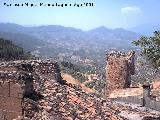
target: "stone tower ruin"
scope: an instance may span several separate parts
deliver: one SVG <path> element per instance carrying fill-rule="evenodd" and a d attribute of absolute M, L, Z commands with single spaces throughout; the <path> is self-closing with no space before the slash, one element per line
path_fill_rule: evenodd
<path fill-rule="evenodd" d="M 115 90 L 116 89 L 120 89 L 130 87 L 131 81 L 131 75 L 134 75 L 135 70 L 134 63 L 134 57 L 135 53 L 136 52 L 132 51 L 128 53 L 123 53 L 119 51 L 113 51 L 108 54 L 107 55 L 107 60 L 106 73 L 106 77 L 107 81 L 105 82 L 107 82 L 106 89 L 107 90 L 106 93 L 107 94 L 111 91 Z"/>

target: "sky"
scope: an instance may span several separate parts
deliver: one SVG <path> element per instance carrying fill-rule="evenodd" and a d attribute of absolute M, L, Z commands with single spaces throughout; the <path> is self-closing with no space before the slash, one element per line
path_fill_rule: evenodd
<path fill-rule="evenodd" d="M 7 23 L 14 23 L 22 25 L 60 25 L 68 27 L 72 27 L 79 28 L 84 30 L 88 30 L 101 26 L 105 26 L 109 28 L 131 28 L 136 26 L 139 25 L 147 23 L 160 23 L 160 14 L 159 16 L 160 8 L 160 0 L 0 0 L 0 22 Z M 9 4 L 22 3 L 28 3 L 39 4 L 40 2 L 45 4 L 46 3 L 72 3 L 70 4 L 78 3 L 76 4 L 85 3 L 94 3 L 93 7 L 88 6 L 88 7 L 67 7 L 38 7 L 40 6 L 34 7 L 15 7 L 13 6 L 9 7 L 3 4 L 5 3 Z"/>

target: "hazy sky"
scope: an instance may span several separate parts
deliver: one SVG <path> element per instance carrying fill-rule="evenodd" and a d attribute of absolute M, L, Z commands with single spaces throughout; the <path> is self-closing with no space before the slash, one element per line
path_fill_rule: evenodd
<path fill-rule="evenodd" d="M 86 30 L 101 26 L 105 26 L 111 28 L 116 28 L 120 27 L 127 28 L 136 26 L 142 24 L 146 23 L 159 22 L 160 24 L 160 0 L 38 0 L 0 0 L 0 22 L 5 22 L 15 23 L 23 25 L 62 25 L 64 26 L 80 28 Z M 5 3 L 26 3 L 24 2 L 33 3 L 37 3 L 41 2 L 46 3 L 72 3 L 72 4 L 76 3 L 93 2 L 95 6 L 91 7 L 79 7 L 81 8 L 75 7 L 31 7 L 9 7 L 2 5 Z"/>

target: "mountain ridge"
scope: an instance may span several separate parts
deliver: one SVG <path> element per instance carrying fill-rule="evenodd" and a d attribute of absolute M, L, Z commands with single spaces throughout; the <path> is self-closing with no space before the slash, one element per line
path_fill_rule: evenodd
<path fill-rule="evenodd" d="M 132 42 L 134 40 L 139 39 L 141 35 L 124 29 L 123 28 L 111 29 L 107 28 L 103 26 L 87 31 L 85 31 L 71 27 L 66 27 L 58 25 L 37 26 L 27 27 L 16 24 L 9 23 L 3 24 L 5 23 L 0 23 L 0 37 L 12 40 L 13 41 L 17 44 L 34 53 L 43 58 L 51 58 L 66 59 L 70 59 L 76 61 L 83 61 L 86 59 L 100 61 L 100 60 L 104 60 L 105 54 L 105 50 L 117 49 L 121 49 L 126 50 L 133 49 Z"/>

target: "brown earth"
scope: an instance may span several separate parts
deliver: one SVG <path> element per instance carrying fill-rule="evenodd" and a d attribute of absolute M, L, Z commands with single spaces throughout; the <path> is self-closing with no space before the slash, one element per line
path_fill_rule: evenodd
<path fill-rule="evenodd" d="M 83 88 L 82 89 L 88 93 L 94 93 L 95 91 L 94 90 L 89 88 L 85 86 L 86 83 L 90 81 L 90 80 L 83 83 L 79 82 L 79 80 L 77 80 L 70 75 L 66 73 L 63 73 L 62 76 L 63 80 L 66 80 L 68 84 L 69 83 L 74 84 L 79 86 Z"/>

